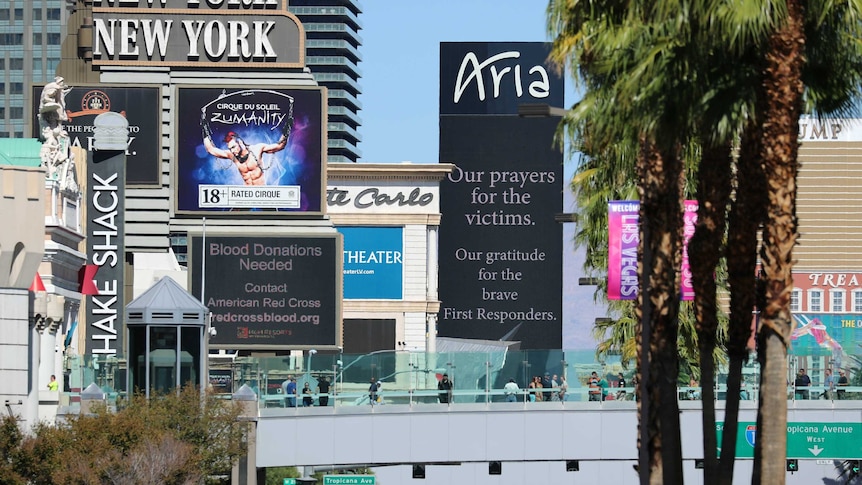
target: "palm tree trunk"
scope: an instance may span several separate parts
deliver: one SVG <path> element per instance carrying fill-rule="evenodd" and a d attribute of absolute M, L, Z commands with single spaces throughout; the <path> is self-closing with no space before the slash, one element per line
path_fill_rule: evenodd
<path fill-rule="evenodd" d="M 744 129 L 737 165 L 737 181 L 735 198 L 732 205 L 729 223 L 727 256 L 728 272 L 728 283 L 731 290 L 729 332 L 727 347 L 729 358 L 723 434 L 721 448 L 720 485 L 729 485 L 733 484 L 733 474 L 736 456 L 735 449 L 738 432 L 738 417 L 740 398 L 742 368 L 749 355 L 748 342 L 752 334 L 752 312 L 755 306 L 755 282 L 757 239 L 757 231 L 762 221 L 765 208 L 765 191 L 762 168 L 759 162 L 760 132 L 756 123 L 750 121 Z"/>
<path fill-rule="evenodd" d="M 803 85 L 801 79 L 805 40 L 803 20 L 804 14 L 801 0 L 787 0 L 787 19 L 769 38 L 765 59 L 763 82 L 765 110 L 760 111 L 763 129 L 763 160 L 768 196 L 767 221 L 764 227 L 761 257 L 765 280 L 765 306 L 761 311 L 761 325 L 758 331 L 759 356 L 762 382 L 758 415 L 758 436 L 756 440 L 753 484 L 785 484 L 787 401 L 786 388 L 787 366 L 787 348 L 792 325 L 790 302 L 793 287 L 792 274 L 793 259 L 792 252 L 797 240 L 796 191 L 798 143 L 798 123 L 801 112 Z"/>
<path fill-rule="evenodd" d="M 719 476 L 718 465 L 714 391 L 715 373 L 713 356 L 716 344 L 716 333 L 718 325 L 717 304 L 717 288 L 714 275 L 719 262 L 726 221 L 726 210 L 731 190 L 731 147 L 729 143 L 716 146 L 705 146 L 698 171 L 698 212 L 695 232 L 689 243 L 688 254 L 692 272 L 692 279 L 695 295 L 694 300 L 701 373 L 702 422 L 704 458 L 704 485 L 718 484 Z"/>
<path fill-rule="evenodd" d="M 641 289 L 639 295 L 638 316 L 641 323 L 638 334 L 640 382 L 638 408 L 641 431 L 639 435 L 641 484 L 683 483 L 681 441 L 677 395 L 678 360 L 677 339 L 677 319 L 679 308 L 679 286 L 676 272 L 681 258 L 682 216 L 682 162 L 676 148 L 661 149 L 643 139 L 638 158 L 641 198 L 641 250 Z"/>

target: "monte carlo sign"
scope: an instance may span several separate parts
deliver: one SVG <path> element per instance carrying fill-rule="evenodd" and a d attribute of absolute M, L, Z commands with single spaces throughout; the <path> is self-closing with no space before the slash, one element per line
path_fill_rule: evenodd
<path fill-rule="evenodd" d="M 287 11 L 286 0 L 93 0 L 93 65 L 150 66 L 244 68 L 281 68 L 304 67 L 305 37 L 302 25 L 295 16 Z"/>

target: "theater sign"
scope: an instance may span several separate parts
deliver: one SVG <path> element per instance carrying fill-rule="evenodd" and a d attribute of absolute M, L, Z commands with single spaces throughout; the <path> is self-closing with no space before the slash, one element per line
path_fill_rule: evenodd
<path fill-rule="evenodd" d="M 93 10 L 93 61 L 95 65 L 201 67 L 238 68 L 276 68 L 303 67 L 305 51 L 303 27 L 297 18 L 287 11 L 284 3 L 270 0 L 96 0 Z"/>

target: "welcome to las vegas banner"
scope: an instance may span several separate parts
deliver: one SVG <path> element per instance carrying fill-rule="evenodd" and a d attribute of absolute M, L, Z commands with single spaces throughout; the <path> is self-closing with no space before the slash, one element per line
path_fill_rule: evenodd
<path fill-rule="evenodd" d="M 637 249 L 639 241 L 639 201 L 610 201 L 608 210 L 609 240 L 608 261 L 608 300 L 633 300 L 637 298 L 639 286 Z M 683 256 L 680 270 L 681 276 L 681 299 L 692 300 L 694 296 L 690 268 L 688 260 L 688 243 L 694 232 L 697 216 L 697 201 L 687 200 L 684 205 L 684 233 Z"/>

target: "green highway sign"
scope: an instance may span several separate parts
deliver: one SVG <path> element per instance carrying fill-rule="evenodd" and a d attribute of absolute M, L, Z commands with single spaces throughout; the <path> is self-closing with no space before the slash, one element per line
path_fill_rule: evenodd
<path fill-rule="evenodd" d="M 832 422 L 800 422 L 787 424 L 787 458 L 816 459 L 862 459 L 862 423 Z M 750 422 L 739 422 L 738 427 L 736 445 L 736 458 L 753 458 L 755 441 L 757 436 L 756 423 Z M 717 438 L 720 452 L 724 423 L 717 423 Z"/>
<path fill-rule="evenodd" d="M 376 481 L 376 477 L 373 475 L 325 475 L 323 478 L 323 485 L 375 485 Z"/>
<path fill-rule="evenodd" d="M 284 478 L 283 481 L 283 485 L 296 485 L 296 479 L 294 478 Z"/>

